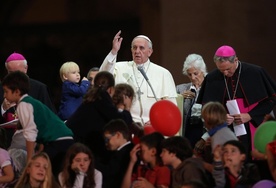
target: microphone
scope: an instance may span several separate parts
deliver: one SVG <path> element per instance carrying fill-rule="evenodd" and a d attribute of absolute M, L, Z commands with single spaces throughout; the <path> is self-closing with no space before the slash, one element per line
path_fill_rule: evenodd
<path fill-rule="evenodd" d="M 195 94 L 196 94 L 196 90 L 193 88 L 191 88 L 190 91 L 194 93 Z"/>
<path fill-rule="evenodd" d="M 137 68 L 141 73 L 147 82 L 149 80 L 142 66 L 137 66 Z"/>
<path fill-rule="evenodd" d="M 190 88 L 190 91 L 196 94 L 196 90 L 195 86 L 192 85 Z"/>
<path fill-rule="evenodd" d="M 149 80 L 142 66 L 137 66 L 137 68 L 141 73 L 147 82 L 150 87 L 156 101 L 158 101 L 155 93 Z"/>

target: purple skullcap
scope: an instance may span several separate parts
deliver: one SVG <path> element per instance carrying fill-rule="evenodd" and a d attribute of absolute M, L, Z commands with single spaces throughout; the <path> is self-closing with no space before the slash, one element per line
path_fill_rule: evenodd
<path fill-rule="evenodd" d="M 18 53 L 14 53 L 16 52 L 12 53 L 6 60 L 6 64 L 7 63 L 11 61 L 22 60 L 26 60 L 24 56 Z"/>
<path fill-rule="evenodd" d="M 216 56 L 223 57 L 228 57 L 236 55 L 236 54 L 235 50 L 230 46 L 224 45 L 220 47 L 219 47 L 215 53 Z"/>

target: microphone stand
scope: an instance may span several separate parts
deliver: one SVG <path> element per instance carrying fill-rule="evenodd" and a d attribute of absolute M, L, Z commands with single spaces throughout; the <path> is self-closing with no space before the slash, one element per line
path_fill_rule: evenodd
<path fill-rule="evenodd" d="M 147 82 L 150 87 L 156 101 L 158 101 L 155 93 L 149 80 L 142 66 L 138 66 L 137 68 L 141 73 Z"/>
<path fill-rule="evenodd" d="M 149 80 L 146 80 L 152 91 L 154 96 L 155 100 L 158 101 L 155 93 Z"/>

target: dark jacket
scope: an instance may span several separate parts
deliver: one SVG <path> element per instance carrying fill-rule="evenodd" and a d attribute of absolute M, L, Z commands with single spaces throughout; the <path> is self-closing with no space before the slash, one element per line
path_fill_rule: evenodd
<path fill-rule="evenodd" d="M 70 117 L 66 122 L 66 125 L 73 131 L 75 140 L 82 143 L 86 144 L 92 151 L 96 158 L 100 159 L 104 161 L 109 158 L 109 153 L 106 148 L 104 139 L 103 134 L 103 128 L 110 120 L 115 119 L 123 119 L 129 126 L 132 122 L 132 117 L 129 111 L 125 111 L 119 112 L 113 103 L 111 97 L 106 91 L 101 94 L 101 99 L 98 99 L 92 102 L 83 102 L 77 109 Z"/>

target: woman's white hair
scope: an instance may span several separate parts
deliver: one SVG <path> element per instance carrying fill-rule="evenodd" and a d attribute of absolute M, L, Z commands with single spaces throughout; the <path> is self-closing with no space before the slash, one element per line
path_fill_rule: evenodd
<path fill-rule="evenodd" d="M 182 71 L 184 75 L 188 75 L 187 70 L 193 67 L 196 69 L 200 70 L 204 75 L 205 77 L 207 74 L 207 70 L 206 65 L 201 55 L 195 54 L 190 54 L 186 57 L 186 61 L 185 59 L 183 66 L 183 70 Z"/>

